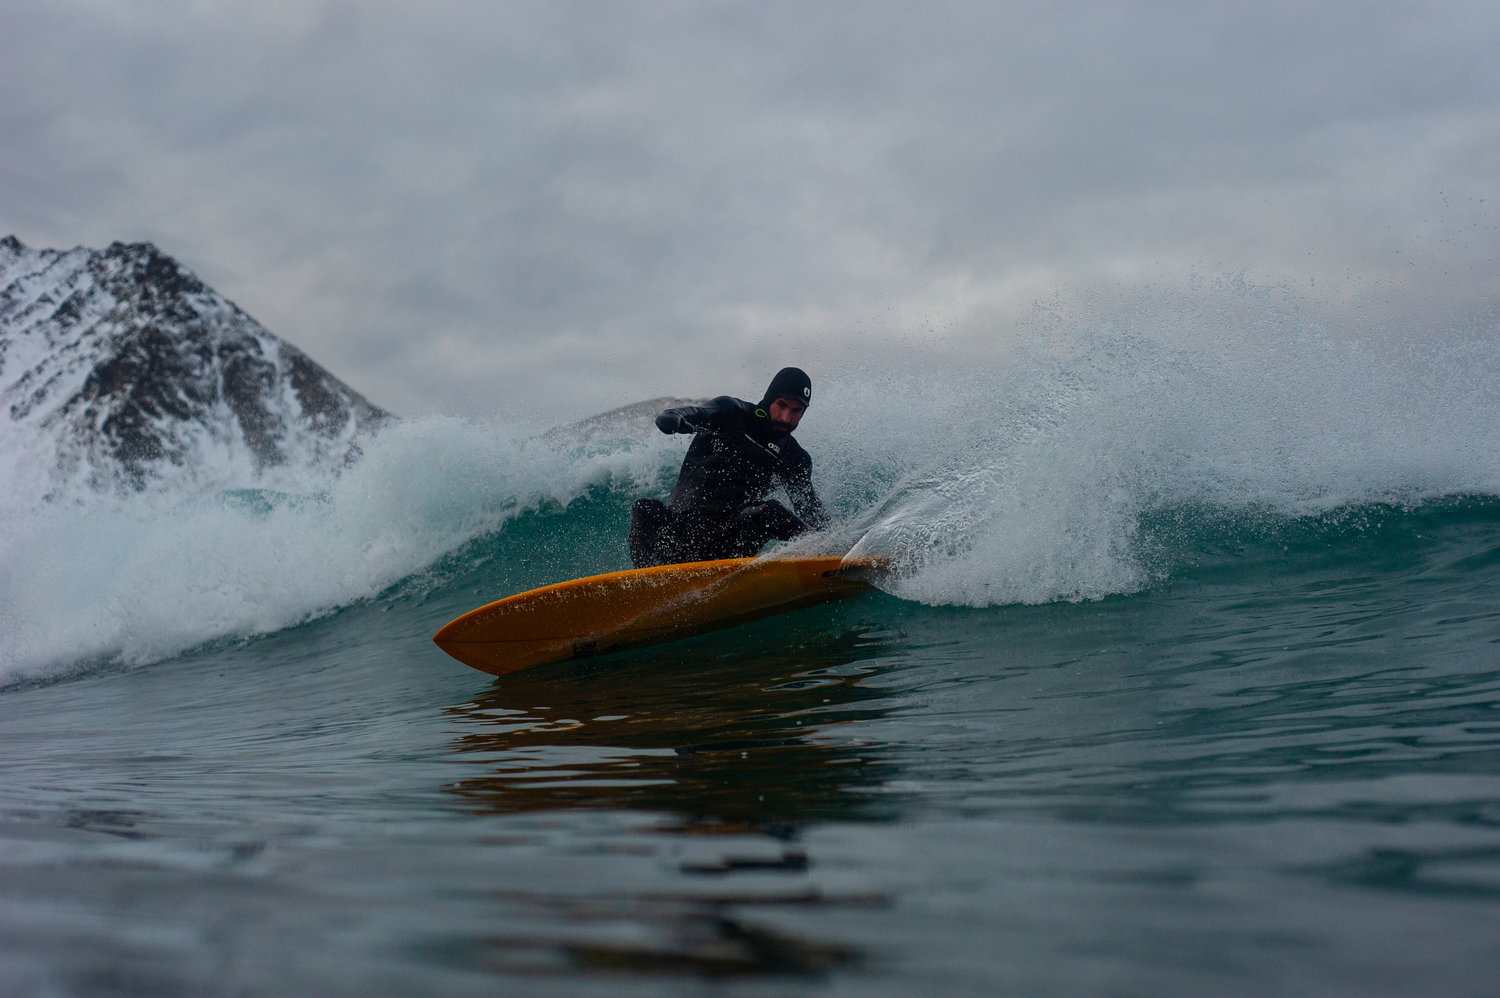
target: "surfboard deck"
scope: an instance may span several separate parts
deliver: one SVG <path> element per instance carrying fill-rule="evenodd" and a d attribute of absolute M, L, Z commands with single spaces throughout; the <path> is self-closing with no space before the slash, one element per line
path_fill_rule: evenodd
<path fill-rule="evenodd" d="M 634 569 L 562 582 L 501 599 L 460 616 L 437 631 L 433 640 L 443 651 L 466 665 L 497 676 L 545 664 L 674 640 L 872 589 L 871 579 L 880 569 L 879 562 L 833 558 L 797 559 L 741 558 Z"/>

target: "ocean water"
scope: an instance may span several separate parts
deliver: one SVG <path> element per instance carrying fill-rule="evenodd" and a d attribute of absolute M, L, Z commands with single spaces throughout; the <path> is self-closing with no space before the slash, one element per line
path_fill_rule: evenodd
<path fill-rule="evenodd" d="M 622 567 L 629 502 L 668 487 L 685 442 L 635 427 L 547 436 L 503 421 L 409 420 L 372 442 L 359 466 L 296 491 L 234 488 L 201 495 L 7 505 L 0 530 L 0 993 L 8 995 L 1492 995 L 1500 970 L 1500 354 L 1494 325 L 1456 328 L 1433 340 L 1335 334 L 1251 294 L 1216 338 L 1170 315 L 1076 328 L 1034 349 L 961 371 L 819 372 L 820 396 L 800 431 L 837 524 L 799 550 L 880 552 L 902 567 L 886 590 L 671 644 L 493 679 L 456 663 L 430 644 L 432 631 L 475 605 L 551 581 Z"/>

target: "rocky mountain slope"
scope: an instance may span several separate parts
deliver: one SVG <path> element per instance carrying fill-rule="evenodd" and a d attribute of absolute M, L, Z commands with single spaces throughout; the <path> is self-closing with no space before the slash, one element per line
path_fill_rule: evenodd
<path fill-rule="evenodd" d="M 335 473 L 357 454 L 360 440 L 391 418 L 287 342 L 281 340 L 150 243 L 114 244 L 106 249 L 35 250 L 8 235 L 0 245 L 0 491 L 36 498 L 57 498 L 80 492 L 190 491 L 276 485 L 312 470 Z"/>

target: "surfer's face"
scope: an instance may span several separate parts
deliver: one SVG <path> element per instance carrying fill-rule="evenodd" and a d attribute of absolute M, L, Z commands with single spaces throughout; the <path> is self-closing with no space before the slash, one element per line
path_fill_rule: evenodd
<path fill-rule="evenodd" d="M 789 433 L 795 430 L 806 409 L 804 404 L 793 399 L 779 398 L 772 402 L 768 410 L 768 415 L 772 425 L 777 431 Z"/>

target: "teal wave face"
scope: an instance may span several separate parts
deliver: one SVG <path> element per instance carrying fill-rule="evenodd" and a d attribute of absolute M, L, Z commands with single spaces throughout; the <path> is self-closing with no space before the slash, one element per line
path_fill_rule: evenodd
<path fill-rule="evenodd" d="M 566 505 L 551 502 L 497 521 L 495 526 L 445 554 L 425 570 L 401 581 L 398 588 L 436 593 L 464 593 L 477 606 L 514 593 L 559 581 L 630 568 L 626 532 L 633 495 L 604 485 L 593 487 Z"/>
<path fill-rule="evenodd" d="M 1482 538 L 1500 522 L 1500 498 L 1481 495 L 1452 495 L 1410 505 L 1383 502 L 1346 506 L 1299 516 L 1267 508 L 1238 510 L 1191 505 L 1154 510 L 1143 517 L 1140 533 L 1140 550 L 1167 576 L 1200 565 L 1234 566 L 1283 559 L 1301 561 L 1324 556 L 1344 561 L 1373 563 L 1428 548 L 1436 536 L 1470 533 Z"/>

